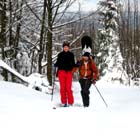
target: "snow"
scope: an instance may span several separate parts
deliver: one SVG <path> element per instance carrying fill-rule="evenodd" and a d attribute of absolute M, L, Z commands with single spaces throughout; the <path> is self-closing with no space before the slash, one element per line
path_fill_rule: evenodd
<path fill-rule="evenodd" d="M 59 88 L 59 83 L 56 81 L 53 99 L 51 102 L 52 95 L 46 94 L 29 88 L 22 85 L 8 82 L 0 81 L 0 139 L 3 140 L 42 140 L 55 140 L 59 139 L 64 140 L 86 140 L 84 139 L 91 140 L 139 140 L 140 138 L 139 132 L 140 128 L 140 87 L 130 87 L 124 86 L 117 84 L 113 84 L 102 81 L 98 81 L 96 84 L 109 107 L 107 108 L 93 85 L 91 88 L 90 101 L 90 108 L 85 108 L 76 106 L 72 107 L 52 109 L 54 105 L 60 103 Z M 80 87 L 78 82 L 73 82 L 73 89 L 75 101 L 75 104 L 82 104 L 81 100 L 80 91 Z"/>
<path fill-rule="evenodd" d="M 48 78 L 38 73 L 33 73 L 27 77 L 24 76 L 19 73 L 15 70 L 13 69 L 3 61 L 1 59 L 0 61 L 0 67 L 1 67 L 7 70 L 12 73 L 16 76 L 21 79 L 25 82 L 29 84 L 27 86 L 32 89 L 38 88 L 39 90 L 45 93 L 50 93 L 48 94 L 52 93 L 52 87 L 50 86 L 49 85 L 48 81 L 46 79 Z M 2 79 L 1 75 L 0 78 L 1 79 Z"/>

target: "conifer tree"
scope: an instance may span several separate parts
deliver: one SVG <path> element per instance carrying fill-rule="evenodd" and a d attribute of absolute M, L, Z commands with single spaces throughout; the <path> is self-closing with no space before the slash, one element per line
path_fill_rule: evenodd
<path fill-rule="evenodd" d="M 98 31 L 98 35 L 99 43 L 98 47 L 99 55 L 98 53 L 99 61 L 99 66 L 100 72 L 102 76 L 105 75 L 106 79 L 109 81 L 121 81 L 119 82 L 124 83 L 127 81 L 126 78 L 126 73 L 123 68 L 123 59 L 120 50 L 119 42 L 118 23 L 119 17 L 118 4 L 116 0 L 103 0 L 105 1 L 100 1 L 99 5 L 103 7 L 102 8 L 100 14 L 100 28 Z"/>

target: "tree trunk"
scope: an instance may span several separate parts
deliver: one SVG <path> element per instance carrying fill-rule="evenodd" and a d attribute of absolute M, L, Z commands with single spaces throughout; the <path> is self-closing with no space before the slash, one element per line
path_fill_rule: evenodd
<path fill-rule="evenodd" d="M 12 20 L 13 22 L 12 17 L 12 12 L 13 12 L 12 8 L 13 10 L 12 5 L 12 0 L 9 0 L 9 11 L 10 15 L 9 20 L 9 26 L 10 24 L 9 29 L 9 46 L 12 47 L 13 45 L 13 41 L 12 28 Z"/>
<path fill-rule="evenodd" d="M 18 11 L 19 9 L 19 14 L 16 15 L 16 18 L 18 22 L 17 23 L 15 36 L 13 46 L 14 44 L 13 48 L 14 47 L 15 52 L 13 56 L 13 61 L 14 59 L 13 63 L 14 69 L 15 69 L 19 72 L 21 71 L 18 70 L 17 63 L 17 59 L 16 61 L 17 54 L 17 52 L 18 54 L 17 49 L 19 45 L 20 35 L 21 28 L 22 24 L 21 26 L 22 12 L 22 10 L 23 0 L 22 1 L 18 1 L 17 5 L 16 9 L 17 8 Z M 13 74 L 12 77 L 12 81 L 16 81 L 17 80 Z"/>
<path fill-rule="evenodd" d="M 52 4 L 49 0 L 48 2 L 48 8 L 47 6 L 48 14 L 48 21 L 47 19 L 48 23 L 48 27 L 47 38 L 47 59 L 48 63 L 47 68 L 47 77 L 50 85 L 52 85 L 52 25 L 53 27 L 52 18 Z"/>
<path fill-rule="evenodd" d="M 6 2 L 8 1 L 4 0 L 1 2 L 0 3 L 0 26 L 1 24 L 0 29 L 0 46 L 2 54 L 2 60 L 5 60 L 6 56 L 5 50 L 4 50 L 6 46 L 6 26 L 7 22 L 6 13 Z M 4 70 L 3 69 L 2 75 L 3 75 L 5 80 L 7 81 L 8 80 L 8 76 L 6 71 Z"/>
<path fill-rule="evenodd" d="M 43 52 L 43 47 L 44 33 L 45 24 L 46 14 L 46 9 L 47 5 L 46 0 L 44 0 L 44 7 L 42 19 L 42 23 L 40 35 L 40 41 L 39 45 L 40 47 L 39 52 L 39 56 L 38 61 L 39 59 L 38 64 L 38 70 L 41 75 L 42 73 L 42 66 Z"/>

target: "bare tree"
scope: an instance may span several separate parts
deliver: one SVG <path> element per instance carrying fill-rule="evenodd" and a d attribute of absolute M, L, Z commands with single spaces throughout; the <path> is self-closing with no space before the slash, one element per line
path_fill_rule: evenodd
<path fill-rule="evenodd" d="M 73 2 L 73 0 L 47 0 L 47 23 L 48 27 L 47 34 L 47 41 L 46 45 L 47 49 L 46 47 L 47 53 L 46 51 L 48 64 L 47 69 L 47 77 L 50 84 L 51 86 L 52 84 L 52 47 L 53 31 L 53 25 L 57 23 L 55 23 L 57 15 L 61 13 L 58 12 L 60 12 L 60 8 L 65 5 L 65 8 L 63 10 L 61 15 L 63 15 L 63 12 L 65 12 Z"/>
<path fill-rule="evenodd" d="M 46 14 L 47 0 L 44 0 L 44 6 L 43 4 L 44 8 L 43 6 L 43 12 L 41 24 L 40 38 L 39 47 L 39 51 L 38 66 L 38 72 L 41 73 L 42 73 L 42 66 L 43 52 L 43 46 L 44 42 L 42 41 L 44 41 L 45 27 Z"/>
<path fill-rule="evenodd" d="M 139 63 L 140 47 L 139 37 L 140 33 L 140 23 L 139 6 L 139 1 L 137 0 L 131 1 L 129 0 L 125 0 L 125 5 L 124 3 L 123 8 L 121 14 L 120 32 L 120 38 L 121 50 L 124 60 L 124 65 L 123 65 L 126 70 L 128 74 L 130 79 L 129 82 L 129 84 L 131 84 L 131 80 L 136 81 L 137 81 L 138 84 L 138 80 L 140 77 L 139 73 L 140 73 L 139 69 L 140 61 Z"/>
<path fill-rule="evenodd" d="M 0 1 L 0 46 L 2 58 L 4 60 L 6 58 L 6 54 L 4 48 L 5 50 L 6 44 L 6 27 L 7 23 L 6 10 L 6 4 L 7 0 L 2 0 L 4 1 Z M 7 73 L 4 69 L 3 71 L 3 75 L 6 81 L 7 79 L 8 81 Z"/>

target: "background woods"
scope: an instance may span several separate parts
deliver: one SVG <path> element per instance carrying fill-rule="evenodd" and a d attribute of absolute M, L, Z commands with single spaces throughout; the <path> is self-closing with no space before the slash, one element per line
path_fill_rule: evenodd
<path fill-rule="evenodd" d="M 80 3 L 78 10 L 74 12 L 69 11 L 69 8 L 74 4 L 75 0 L 28 0 L 1 0 L 0 3 L 0 58 L 23 75 L 26 76 L 30 75 L 32 73 L 37 72 L 41 74 L 46 75 L 51 86 L 52 82 L 53 59 L 58 52 L 62 50 L 62 42 L 66 40 L 70 41 L 72 45 L 72 51 L 75 53 L 76 59 L 79 58 L 81 52 L 80 43 L 80 38 L 85 34 L 91 36 L 93 40 L 93 53 L 95 56 L 95 61 L 97 62 L 100 72 L 101 76 L 104 76 L 108 71 L 113 70 L 112 67 L 116 64 L 118 67 L 114 70 L 119 70 L 126 74 L 129 80 L 129 84 L 131 84 L 131 80 L 135 81 L 136 84 L 139 84 L 140 74 L 140 41 L 139 37 L 140 33 L 140 2 L 137 0 L 123 0 L 121 3 L 121 0 L 105 0 L 99 1 L 98 7 L 96 11 L 86 12 L 80 10 Z M 4 79 L 10 81 L 18 81 L 13 75 L 8 73 L 5 70 L 1 69 L 1 73 Z M 117 80 L 124 80 L 122 75 Z M 112 77 L 111 81 L 112 80 L 116 80 L 116 77 Z M 113 63 L 109 61 L 113 59 Z"/>

